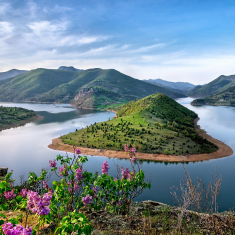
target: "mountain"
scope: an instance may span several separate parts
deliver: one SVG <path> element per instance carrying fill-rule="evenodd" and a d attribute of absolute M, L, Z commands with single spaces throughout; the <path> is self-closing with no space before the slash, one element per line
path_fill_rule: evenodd
<path fill-rule="evenodd" d="M 224 90 L 223 88 L 221 89 L 219 89 L 223 91 L 216 93 L 216 95 L 213 95 L 205 98 L 195 99 L 191 104 L 196 106 L 197 105 L 219 105 L 234 106 L 235 104 L 235 86 L 231 86 Z M 234 85 L 234 82 L 233 83 Z"/>
<path fill-rule="evenodd" d="M 0 83 L 0 101 L 37 102 L 48 102 L 71 103 L 73 106 L 83 108 L 96 108 L 103 109 L 112 108 L 126 102 L 144 97 L 159 92 L 163 93 L 173 98 L 185 97 L 185 96 L 171 91 L 165 88 L 132 78 L 113 69 L 91 69 L 80 71 L 56 70 L 39 68 L 5 80 Z"/>
<path fill-rule="evenodd" d="M 0 81 L 5 79 L 14 77 L 20 74 L 22 74 L 28 71 L 25 70 L 21 70 L 13 69 L 5 72 L 0 72 Z"/>
<path fill-rule="evenodd" d="M 116 150 L 123 150 L 123 145 L 127 144 L 129 147 L 135 145 L 138 152 L 149 153 L 159 153 L 179 155 L 213 152 L 219 149 L 215 145 L 198 135 L 194 128 L 194 119 L 197 118 L 197 114 L 183 106 L 164 94 L 158 93 L 149 96 L 139 100 L 130 102 L 118 108 L 117 117 L 111 120 L 105 122 L 97 123 L 64 136 L 60 137 L 63 143 L 85 147 L 92 148 Z"/>
<path fill-rule="evenodd" d="M 185 92 L 190 90 L 195 87 L 195 85 L 187 82 L 172 82 L 163 80 L 159 78 L 158 79 L 154 79 L 144 80 L 144 81 L 154 84 L 162 86 L 169 88 L 173 88 L 172 89 L 181 91 Z"/>
<path fill-rule="evenodd" d="M 72 66 L 69 67 L 65 66 L 61 66 L 57 69 L 59 70 L 63 70 L 74 71 L 82 71 L 82 69 L 77 69 Z"/>
<path fill-rule="evenodd" d="M 226 76 L 224 75 L 219 76 L 219 77 L 207 84 L 202 86 L 203 87 L 197 87 L 200 88 L 196 90 L 192 90 L 188 92 L 188 95 L 192 97 L 199 98 L 203 98 L 208 97 L 212 95 L 215 95 L 235 85 L 235 75 Z"/>

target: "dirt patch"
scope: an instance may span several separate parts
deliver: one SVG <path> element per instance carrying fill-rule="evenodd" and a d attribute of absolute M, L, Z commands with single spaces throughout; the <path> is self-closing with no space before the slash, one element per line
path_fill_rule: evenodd
<path fill-rule="evenodd" d="M 221 158 L 229 156 L 233 154 L 233 150 L 229 146 L 207 134 L 205 130 L 200 129 L 200 127 L 197 123 L 200 118 L 194 120 L 195 128 L 199 135 L 218 146 L 219 149 L 215 152 L 211 153 L 200 154 L 184 155 L 180 155 L 176 156 L 176 155 L 155 154 L 141 153 L 137 153 L 136 156 L 139 159 L 155 161 L 178 162 L 190 162 L 207 160 Z M 80 147 L 79 148 L 83 154 L 89 155 L 106 156 L 110 158 L 123 158 L 128 159 L 128 155 L 123 151 L 118 151 L 102 149 L 96 149 Z M 74 147 L 70 145 L 63 143 L 60 138 L 53 139 L 51 144 L 48 147 L 51 149 L 57 150 L 74 153 Z"/>

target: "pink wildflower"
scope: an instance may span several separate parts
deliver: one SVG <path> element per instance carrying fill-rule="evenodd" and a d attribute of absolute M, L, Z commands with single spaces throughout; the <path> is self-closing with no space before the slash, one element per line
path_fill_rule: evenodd
<path fill-rule="evenodd" d="M 59 175 L 62 176 L 60 175 L 64 176 L 68 175 L 67 167 L 65 164 L 64 166 L 59 168 Z"/>
<path fill-rule="evenodd" d="M 90 195 L 86 195 L 86 197 L 82 197 L 82 201 L 84 205 L 92 203 L 91 202 L 92 197 Z"/>
<path fill-rule="evenodd" d="M 79 181 L 81 181 L 82 177 L 83 177 L 82 172 L 83 174 L 83 170 L 82 167 L 80 167 L 74 171 L 76 172 L 75 178 Z"/>
<path fill-rule="evenodd" d="M 56 167 L 57 164 L 55 158 L 52 162 L 51 160 L 49 161 L 50 167 Z"/>
<path fill-rule="evenodd" d="M 106 174 L 107 176 L 108 172 L 108 169 L 110 169 L 109 165 L 108 167 L 108 163 L 106 160 L 102 165 L 101 170 L 102 168 L 102 174 Z"/>
<path fill-rule="evenodd" d="M 47 190 L 48 190 L 49 187 L 46 181 L 44 179 L 43 182 L 43 188 Z"/>
<path fill-rule="evenodd" d="M 27 189 L 22 189 L 20 193 L 18 194 L 24 198 L 26 198 L 27 194 Z"/>
<path fill-rule="evenodd" d="M 16 193 L 15 195 L 14 190 L 13 188 L 12 190 L 4 193 L 5 198 L 8 200 L 10 200 L 16 197 Z"/>
<path fill-rule="evenodd" d="M 32 228 L 29 228 L 28 225 L 25 229 L 22 225 L 17 224 L 14 228 L 13 226 L 14 225 L 8 222 L 6 222 L 2 225 L 2 229 L 5 235 L 31 235 L 32 232 Z"/>
<path fill-rule="evenodd" d="M 81 150 L 79 149 L 75 149 L 75 154 L 81 154 Z"/>

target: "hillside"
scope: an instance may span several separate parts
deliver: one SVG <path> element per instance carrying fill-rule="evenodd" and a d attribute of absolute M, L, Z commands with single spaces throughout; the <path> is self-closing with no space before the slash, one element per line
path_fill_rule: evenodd
<path fill-rule="evenodd" d="M 222 91 L 227 89 L 229 86 L 233 84 L 234 86 L 235 79 L 235 75 L 225 76 L 226 75 L 222 75 L 218 77 L 218 78 L 203 86 L 198 89 L 194 90 L 192 90 L 187 94 L 190 96 L 196 98 L 203 98 L 208 97 L 212 95 L 214 95 Z"/>
<path fill-rule="evenodd" d="M 189 91 L 195 87 L 195 85 L 187 82 L 172 82 L 164 80 L 159 78 L 160 79 L 154 79 L 144 80 L 144 81 L 157 85 L 165 87 L 173 91 L 184 94 Z"/>
<path fill-rule="evenodd" d="M 21 70 L 13 69 L 5 72 L 0 72 L 0 81 L 6 79 L 14 77 L 20 74 L 22 74 L 28 71 L 24 70 Z"/>
<path fill-rule="evenodd" d="M 0 106 L 0 131 L 6 129 L 17 126 L 18 125 L 26 123 L 25 120 L 31 119 L 32 118 L 36 116 L 36 113 L 32 110 L 28 110 L 23 108 L 11 107 L 6 107 Z"/>
<path fill-rule="evenodd" d="M 0 82 L 0 101 L 25 102 L 47 102 L 70 103 L 75 107 L 88 108 L 98 108 L 102 109 L 113 108 L 123 103 L 141 98 L 159 92 L 163 93 L 173 98 L 179 98 L 185 96 L 161 87 L 144 82 L 121 73 L 113 69 L 104 70 L 99 68 L 80 71 L 56 70 L 39 68 L 6 80 Z"/>
<path fill-rule="evenodd" d="M 213 152 L 217 150 L 217 146 L 199 136 L 194 129 L 194 119 L 197 118 L 197 114 L 189 110 L 172 99 L 163 94 L 157 93 L 137 101 L 133 101 L 120 107 L 117 113 L 118 117 L 108 121 L 94 124 L 88 127 L 60 137 L 63 143 L 71 145 L 76 145 L 84 147 L 93 148 L 115 150 L 123 150 L 123 145 L 127 144 L 130 146 L 135 145 L 138 152 L 147 153 L 162 153 L 176 155 Z"/>
<path fill-rule="evenodd" d="M 235 104 L 235 86 L 232 86 L 221 92 L 217 94 L 206 98 L 196 99 L 190 104 L 194 105 L 219 105 L 234 106 Z"/>

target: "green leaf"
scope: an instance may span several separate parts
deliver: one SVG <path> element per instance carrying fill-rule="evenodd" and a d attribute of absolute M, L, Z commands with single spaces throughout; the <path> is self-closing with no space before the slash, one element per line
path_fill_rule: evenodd
<path fill-rule="evenodd" d="M 0 213 L 0 217 L 7 219 L 5 218 L 7 218 L 4 214 Z"/>

